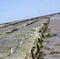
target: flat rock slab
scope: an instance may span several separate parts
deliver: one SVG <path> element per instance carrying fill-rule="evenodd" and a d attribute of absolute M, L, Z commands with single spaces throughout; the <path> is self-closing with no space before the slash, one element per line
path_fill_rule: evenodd
<path fill-rule="evenodd" d="M 48 19 L 47 18 L 43 19 L 45 18 L 38 18 L 36 19 L 22 22 L 19 23 L 19 22 L 16 23 L 4 24 L 0 26 L 0 59 L 2 58 L 3 59 L 25 59 L 27 56 L 28 55 L 31 53 L 31 50 L 33 46 L 35 41 L 38 37 L 39 34 L 38 34 L 35 29 L 33 32 L 33 28 L 36 28 L 41 27 L 41 24 L 46 23 Z"/>
<path fill-rule="evenodd" d="M 49 34 L 50 33 L 52 34 L 50 35 L 54 34 L 56 35 L 49 38 L 46 38 L 46 46 L 45 44 L 46 48 L 45 50 L 44 50 L 46 54 L 44 58 L 45 59 L 60 59 L 60 15 L 56 14 L 58 15 L 55 15 L 51 17 L 49 18 L 51 18 L 50 23 L 48 27 L 50 30 Z"/>

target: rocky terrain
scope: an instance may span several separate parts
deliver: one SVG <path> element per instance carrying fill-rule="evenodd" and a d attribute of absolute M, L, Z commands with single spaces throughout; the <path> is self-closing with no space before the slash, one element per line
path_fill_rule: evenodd
<path fill-rule="evenodd" d="M 0 24 L 0 59 L 60 59 L 60 13 L 55 13 L 57 14 L 53 14 L 45 16 L 34 18 L 32 18 L 28 20 L 21 21 L 8 23 L 2 24 Z"/>

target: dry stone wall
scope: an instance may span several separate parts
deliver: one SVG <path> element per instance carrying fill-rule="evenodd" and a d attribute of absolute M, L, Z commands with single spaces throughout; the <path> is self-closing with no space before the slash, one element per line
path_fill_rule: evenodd
<path fill-rule="evenodd" d="M 40 27 L 40 28 L 37 28 L 38 29 L 38 31 L 36 30 L 38 34 L 38 37 L 35 40 L 33 47 L 32 46 L 31 53 L 29 57 L 30 57 L 29 59 L 44 59 L 43 56 L 45 54 L 41 51 L 41 48 L 43 47 L 43 38 L 44 38 L 44 34 L 46 32 L 47 29 L 50 21 L 50 18 L 49 17 L 47 23 L 44 23 L 42 24 L 43 26 Z M 28 59 L 28 58 L 27 59 Z"/>

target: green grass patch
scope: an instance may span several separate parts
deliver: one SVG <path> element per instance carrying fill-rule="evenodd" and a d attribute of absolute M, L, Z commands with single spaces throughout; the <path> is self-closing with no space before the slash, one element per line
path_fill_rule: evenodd
<path fill-rule="evenodd" d="M 38 57 L 42 57 L 46 55 L 47 54 L 43 53 L 43 51 L 40 51 Z"/>
<path fill-rule="evenodd" d="M 60 43 L 57 43 L 59 44 L 55 44 L 58 46 L 60 46 Z"/>
<path fill-rule="evenodd" d="M 10 30 L 9 30 L 5 32 L 6 34 L 11 33 L 18 30 L 19 29 L 15 28 Z"/>
<path fill-rule="evenodd" d="M 14 36 L 21 37 L 25 37 L 27 35 L 25 34 L 17 34 Z"/>
<path fill-rule="evenodd" d="M 52 34 L 49 33 L 45 36 L 48 37 L 52 37 Z"/>

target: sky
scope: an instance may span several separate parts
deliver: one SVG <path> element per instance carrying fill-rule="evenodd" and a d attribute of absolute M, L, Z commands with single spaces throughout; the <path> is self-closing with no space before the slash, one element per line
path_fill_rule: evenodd
<path fill-rule="evenodd" d="M 60 12 L 60 0 L 0 0 L 0 23 L 12 22 L 13 21 L 23 20 L 36 17 L 50 14 L 55 13 L 56 13 Z"/>

